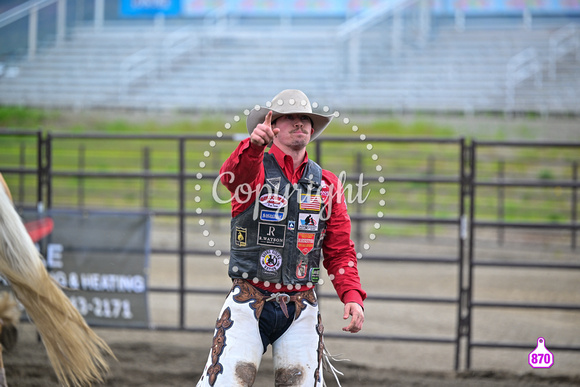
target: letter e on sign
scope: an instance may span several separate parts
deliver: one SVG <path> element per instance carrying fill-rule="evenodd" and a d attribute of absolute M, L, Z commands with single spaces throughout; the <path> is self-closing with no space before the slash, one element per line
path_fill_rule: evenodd
<path fill-rule="evenodd" d="M 47 264 L 48 268 L 52 269 L 63 268 L 62 256 L 63 250 L 63 245 L 59 244 L 48 244 L 47 249 Z"/>

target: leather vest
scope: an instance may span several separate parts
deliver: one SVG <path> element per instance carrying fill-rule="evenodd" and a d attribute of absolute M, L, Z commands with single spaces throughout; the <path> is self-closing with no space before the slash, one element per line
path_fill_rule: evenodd
<path fill-rule="evenodd" d="M 228 274 L 232 278 L 256 279 L 263 282 L 278 283 L 285 285 L 314 284 L 319 280 L 321 248 L 326 230 L 326 208 L 322 196 L 322 168 L 317 164 L 309 159 L 299 183 L 293 185 L 287 179 L 273 155 L 265 152 L 264 157 L 265 180 L 261 191 L 246 210 L 231 220 L 231 248 Z"/>

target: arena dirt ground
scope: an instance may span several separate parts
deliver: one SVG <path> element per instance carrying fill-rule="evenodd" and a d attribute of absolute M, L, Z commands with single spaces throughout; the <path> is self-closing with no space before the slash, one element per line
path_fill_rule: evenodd
<path fill-rule="evenodd" d="M 116 355 L 117 361 L 111 360 L 111 370 L 103 386 L 123 387 L 136 386 L 193 386 L 199 377 L 207 355 L 207 335 L 195 333 L 160 332 L 99 329 L 98 333 L 108 341 Z M 456 387 L 465 386 L 498 387 L 509 387 L 580 386 L 580 377 L 567 375 L 554 375 L 548 376 L 530 372 L 521 374 L 502 371 L 477 371 L 456 373 L 449 371 L 423 371 L 419 365 L 417 370 L 407 370 L 370 367 L 352 361 L 336 364 L 345 373 L 341 378 L 341 386 L 373 386 Z M 38 340 L 33 325 L 25 324 L 20 327 L 19 344 L 11 351 L 4 354 L 4 359 L 8 383 L 11 387 L 43 387 L 58 386 L 42 345 Z M 271 359 L 265 354 L 255 385 L 257 387 L 272 386 L 273 374 Z M 328 386 L 337 386 L 328 373 L 325 376 Z"/>
<path fill-rule="evenodd" d="M 529 348 L 511 349 L 474 348 L 471 353 L 471 368 L 465 372 L 465 350 L 461 355 L 459 372 L 454 371 L 454 345 L 449 343 L 412 342 L 399 340 L 373 340 L 372 336 L 427 337 L 454 338 L 458 311 L 454 305 L 432 303 L 367 301 L 365 305 L 365 323 L 362 333 L 371 339 L 353 340 L 356 335 L 343 333 L 342 306 L 323 271 L 324 285 L 319 288 L 320 304 L 325 328 L 327 349 L 331 354 L 350 360 L 333 363 L 344 375 L 340 377 L 341 386 L 486 387 L 513 387 L 580 386 L 580 352 L 553 349 L 560 346 L 580 347 L 580 312 L 574 310 L 477 308 L 472 313 L 472 337 L 475 342 L 529 343 Z M 204 328 L 206 332 L 96 328 L 97 333 L 112 347 L 117 359 L 110 361 L 111 369 L 103 386 L 194 386 L 200 376 L 211 344 L 213 327 L 230 284 L 226 274 L 227 268 L 222 259 L 191 256 L 186 267 L 186 284 L 224 290 L 223 294 L 194 294 L 187 297 L 186 326 Z M 476 300 L 550 303 L 580 305 L 580 282 L 578 270 L 556 270 L 478 267 L 474 273 L 473 293 Z M 455 297 L 457 290 L 457 267 L 446 265 L 373 262 L 362 258 L 358 265 L 364 288 L 371 294 L 446 297 Z M 550 257 L 561 262 L 577 262 L 578 252 L 570 250 L 565 234 L 563 244 L 556 235 L 544 233 L 507 233 L 504 245 L 499 248 L 493 239 L 495 234 L 479 232 L 477 258 L 542 261 Z M 57 386 L 56 380 L 34 326 L 23 322 L 19 327 L 18 344 L 3 356 L 9 386 L 39 387 Z M 452 255 L 456 248 L 454 240 L 443 235 L 429 242 L 422 238 L 389 237 L 374 244 L 369 252 L 386 251 L 394 255 L 431 254 L 438 256 Z M 176 295 L 150 294 L 150 317 L 153 326 L 178 326 Z M 159 254 L 151 256 L 149 286 L 175 286 L 177 260 L 174 255 Z M 546 345 L 554 353 L 554 365 L 548 369 L 531 369 L 526 358 L 540 336 L 545 337 Z M 271 353 L 269 349 L 264 357 L 255 383 L 256 387 L 274 386 Z M 152 244 L 160 248 L 171 246 L 175 241 L 175 232 L 154 222 Z M 327 386 L 337 386 L 331 374 L 325 373 Z M 199 232 L 191 228 L 192 237 Z"/>
<path fill-rule="evenodd" d="M 580 386 L 580 353 L 576 351 L 553 350 L 555 362 L 551 369 L 532 369 L 527 363 L 528 349 L 476 349 L 472 351 L 471 367 L 469 371 L 454 372 L 454 346 L 450 344 L 415 343 L 402 341 L 352 340 L 353 335 L 340 332 L 343 325 L 341 303 L 333 298 L 320 298 L 325 332 L 334 334 L 326 339 L 327 348 L 333 355 L 350 360 L 333 363 L 344 375 L 339 378 L 344 387 L 375 386 L 452 387 L 509 387 Z M 207 357 L 212 337 L 212 332 L 190 332 L 97 328 L 96 332 L 111 346 L 117 358 L 110 361 L 111 370 L 103 386 L 194 386 L 199 378 Z M 492 310 L 477 310 L 473 317 L 473 340 L 529 343 L 532 350 L 539 335 L 545 336 L 548 350 L 551 344 L 578 346 L 580 338 L 579 312 L 532 310 Z M 580 282 L 576 273 L 552 273 L 548 271 L 494 270 L 482 268 L 476 273 L 475 296 L 481 299 L 505 299 L 580 304 Z M 365 305 L 366 322 L 362 333 L 370 335 L 453 337 L 457 310 L 452 306 L 446 305 L 367 301 Z M 360 259 L 359 267 L 365 290 L 375 294 L 430 294 L 436 296 L 452 296 L 456 285 L 455 270 L 435 265 L 410 265 L 395 263 L 383 267 Z M 19 328 L 18 344 L 3 356 L 9 386 L 46 387 L 58 385 L 34 326 L 23 322 Z M 196 302 L 190 305 L 186 318 L 188 326 L 212 328 L 224 298 L 225 295 L 196 296 Z M 227 287 L 228 281 L 222 260 L 195 260 L 194 270 L 188 272 L 186 281 L 195 281 L 200 286 Z M 175 257 L 158 255 L 151 258 L 151 287 L 165 284 L 174 275 Z M 427 249 L 436 254 L 446 252 L 449 247 L 443 242 L 428 243 L 397 238 L 386 242 L 392 253 Z M 175 309 L 164 298 L 151 297 L 151 320 L 160 326 L 175 324 Z M 269 349 L 264 356 L 254 386 L 259 387 L 274 386 L 271 353 Z M 511 259 L 506 246 L 499 250 L 482 242 L 479 251 L 491 257 L 500 252 L 505 259 Z M 544 253 L 518 246 L 513 253 L 515 257 L 526 255 L 530 259 L 541 259 Z M 155 227 L 153 245 L 172 241 Z M 561 259 L 577 259 L 577 252 L 561 253 Z M 338 386 L 329 372 L 324 374 L 328 386 Z M 319 294 L 334 292 L 331 286 L 322 285 Z M 513 234 L 510 239 L 515 242 L 519 237 Z"/>

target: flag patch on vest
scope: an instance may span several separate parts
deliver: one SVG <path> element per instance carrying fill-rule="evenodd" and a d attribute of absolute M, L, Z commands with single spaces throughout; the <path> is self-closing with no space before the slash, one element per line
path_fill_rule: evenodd
<path fill-rule="evenodd" d="M 260 258 L 260 262 L 265 271 L 272 273 L 276 272 L 281 266 L 282 262 L 282 256 L 277 250 L 269 249 L 271 250 L 266 250 L 261 254 Z"/>
<path fill-rule="evenodd" d="M 318 231 L 319 215 L 317 214 L 312 214 L 300 213 L 299 216 L 299 222 L 298 229 L 300 230 L 313 231 Z"/>
<path fill-rule="evenodd" d="M 257 242 L 259 245 L 263 245 L 280 247 L 284 247 L 286 226 L 284 225 L 279 225 L 264 223 L 258 223 L 258 238 Z"/>
<path fill-rule="evenodd" d="M 246 228 L 236 227 L 236 231 L 235 244 L 238 246 L 242 247 L 246 247 L 247 245 L 247 230 Z"/>
<path fill-rule="evenodd" d="M 300 231 L 297 235 L 297 245 L 298 249 L 303 253 L 301 254 L 307 255 L 314 247 L 314 243 L 316 234 L 310 233 L 300 233 Z"/>
<path fill-rule="evenodd" d="M 317 195 L 301 194 L 300 199 L 300 209 L 303 210 L 308 210 L 319 211 L 321 207 L 321 196 Z"/>

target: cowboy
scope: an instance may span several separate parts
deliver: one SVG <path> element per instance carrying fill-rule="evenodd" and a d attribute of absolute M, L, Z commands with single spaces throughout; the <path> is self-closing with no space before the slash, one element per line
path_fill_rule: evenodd
<path fill-rule="evenodd" d="M 272 345 L 276 386 L 321 386 L 323 382 L 322 367 L 324 347 L 323 328 L 314 287 L 319 279 L 321 258 L 340 300 L 344 303 L 344 320 L 351 319 L 343 331 L 355 333 L 361 330 L 364 320 L 363 304 L 366 294 L 361 287 L 354 244 L 350 238 L 351 225 L 339 180 L 335 174 L 325 170 L 308 158 L 306 147 L 309 142 L 318 137 L 331 121 L 334 116 L 313 113 L 309 98 L 300 90 L 284 90 L 272 99 L 269 107 L 255 107 L 247 117 L 248 138 L 244 139 L 224 163 L 220 171 L 221 181 L 232 194 L 231 248 L 228 273 L 234 283 L 217 319 L 212 348 L 198 386 L 251 386 L 268 345 Z"/>

